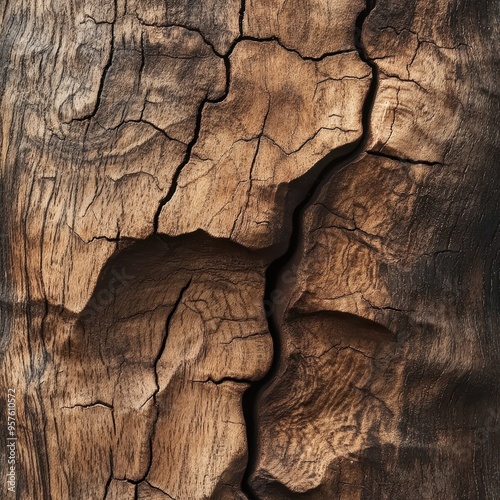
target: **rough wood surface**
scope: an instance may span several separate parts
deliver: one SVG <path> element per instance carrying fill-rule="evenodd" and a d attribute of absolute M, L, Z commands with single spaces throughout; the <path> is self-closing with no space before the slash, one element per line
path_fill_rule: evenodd
<path fill-rule="evenodd" d="M 283 1 L 11 0 L 0 6 L 1 30 L 0 334 L 1 498 L 38 499 L 348 499 L 496 499 L 500 494 L 499 320 L 500 192 L 498 133 L 499 8 L 496 2 L 464 0 L 348 2 L 344 0 Z M 14 477 L 8 458 L 14 449 Z"/>

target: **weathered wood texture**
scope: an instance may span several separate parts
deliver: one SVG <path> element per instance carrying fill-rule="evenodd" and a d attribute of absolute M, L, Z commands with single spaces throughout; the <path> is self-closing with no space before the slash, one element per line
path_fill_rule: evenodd
<path fill-rule="evenodd" d="M 348 2 L 344 0 L 278 1 L 9 0 L 1 7 L 2 33 L 0 328 L 1 497 L 31 499 L 343 499 L 494 499 L 500 497 L 500 328 L 499 255 L 500 191 L 498 131 L 499 3 L 467 0 Z M 7 490 L 7 387 L 16 390 L 16 494 Z"/>

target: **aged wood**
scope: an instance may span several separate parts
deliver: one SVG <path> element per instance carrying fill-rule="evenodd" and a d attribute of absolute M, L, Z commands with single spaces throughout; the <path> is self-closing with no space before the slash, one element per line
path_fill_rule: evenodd
<path fill-rule="evenodd" d="M 214 236 L 228 238 L 251 248 L 261 248 L 277 243 L 284 237 L 279 225 L 285 216 L 286 195 L 280 187 L 301 176 L 333 149 L 356 142 L 361 134 L 361 109 L 370 74 L 370 68 L 353 52 L 323 58 L 318 61 L 303 60 L 299 55 L 282 47 L 276 42 L 244 41 L 237 44 L 230 58 L 231 66 L 229 94 L 222 102 L 206 106 L 203 110 L 199 137 L 191 153 L 191 157 L 179 176 L 175 193 L 162 210 L 159 221 L 159 232 L 175 235 L 182 234 L 201 228 Z M 185 206 L 191 207 L 186 214 Z"/>
<path fill-rule="evenodd" d="M 1 7 L 2 29 L 0 328 L 1 498 L 40 499 L 319 499 L 392 498 L 494 499 L 500 495 L 499 292 L 500 177 L 497 173 L 499 100 L 496 80 L 499 64 L 499 6 L 494 2 L 465 0 L 348 2 L 344 0 L 272 1 L 11 0 Z M 14 449 L 15 474 L 10 476 L 9 450 Z"/>
<path fill-rule="evenodd" d="M 377 64 L 379 80 L 371 114 L 369 137 L 364 154 L 325 181 L 304 214 L 301 230 L 303 235 L 288 269 L 291 280 L 278 279 L 277 285 L 284 295 L 277 308 L 282 350 L 278 371 L 259 408 L 259 449 L 252 483 L 260 498 L 383 498 L 496 498 L 500 492 L 498 474 L 500 435 L 498 379 L 498 318 L 499 192 L 497 127 L 498 93 L 490 69 L 493 57 L 491 46 L 482 39 L 492 26 L 485 5 L 450 6 L 448 17 L 443 15 L 447 1 L 432 5 L 418 1 L 412 14 L 402 13 L 394 3 L 379 1 L 363 26 L 363 39 L 368 57 Z"/>

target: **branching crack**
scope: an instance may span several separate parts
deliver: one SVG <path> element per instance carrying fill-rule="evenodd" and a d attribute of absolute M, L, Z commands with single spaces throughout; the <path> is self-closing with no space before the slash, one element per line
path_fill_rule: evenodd
<path fill-rule="evenodd" d="M 80 239 L 83 243 L 88 244 L 89 244 L 95 241 L 104 240 L 109 242 L 118 243 L 121 239 L 121 234 L 120 229 L 117 229 L 117 233 L 115 237 L 111 237 L 103 235 L 99 235 L 95 236 L 88 240 L 86 240 L 80 236 L 76 230 L 67 223 L 66 224 L 67 226 L 70 230 L 72 234 L 73 234 Z M 134 238 L 130 238 L 131 240 Z"/>
<path fill-rule="evenodd" d="M 320 359 L 322 358 L 333 350 L 335 350 L 337 354 L 345 350 L 350 350 L 361 355 L 366 358 L 375 361 L 379 360 L 378 359 L 367 354 L 361 350 L 350 346 L 343 346 L 339 343 L 337 343 L 328 348 L 319 354 L 314 354 L 302 355 L 300 349 L 296 346 L 294 346 L 300 356 L 304 359 L 309 359 L 311 358 L 316 359 Z"/>
<path fill-rule="evenodd" d="M 165 491 L 158 487 L 152 485 L 151 483 L 144 479 L 138 481 L 125 478 L 121 479 L 115 477 L 111 474 L 106 485 L 105 494 L 104 499 L 106 499 L 108 493 L 109 487 L 112 481 L 113 480 L 127 483 L 131 484 L 135 486 L 135 493 L 134 500 L 138 499 L 138 486 L 143 483 L 149 486 L 151 489 L 156 490 L 167 496 L 170 500 L 177 500 Z"/>
<path fill-rule="evenodd" d="M 177 168 L 172 178 L 170 187 L 165 197 L 161 199 L 157 210 L 154 217 L 153 228 L 153 234 L 158 232 L 159 220 L 160 214 L 164 207 L 173 197 L 177 189 L 178 179 L 184 167 L 189 163 L 194 146 L 198 140 L 201 127 L 201 123 L 202 115 L 205 104 L 209 102 L 206 97 L 201 103 L 198 109 L 196 120 L 196 124 L 192 140 L 188 144 L 184 158 Z"/>
<path fill-rule="evenodd" d="M 85 20 L 80 22 L 80 24 L 84 24 L 89 20 L 95 24 L 96 25 L 112 25 L 113 23 L 114 22 L 104 21 L 98 21 L 92 16 L 88 14 L 85 14 Z"/>
<path fill-rule="evenodd" d="M 390 73 L 386 71 L 382 70 L 378 70 L 388 78 L 394 78 L 401 82 L 406 83 L 410 83 L 416 86 L 423 91 L 426 95 L 429 91 L 417 81 L 409 78 L 403 78 L 399 75 L 395 73 Z"/>
<path fill-rule="evenodd" d="M 211 48 L 215 55 L 222 58 L 224 62 L 226 71 L 226 87 L 223 95 L 219 98 L 210 100 L 207 96 L 201 103 L 198 110 L 193 138 L 188 144 L 184 159 L 179 165 L 174 173 L 170 187 L 165 197 L 161 199 L 154 218 L 153 227 L 153 234 L 158 232 L 159 220 L 160 215 L 164 207 L 173 197 L 177 189 L 179 176 L 184 168 L 190 161 L 193 154 L 193 149 L 199 138 L 201 127 L 201 120 L 204 107 L 206 103 L 216 103 L 224 101 L 228 97 L 230 86 L 230 58 L 236 47 L 241 41 L 270 42 L 274 42 L 287 51 L 295 53 L 302 59 L 317 62 L 329 57 L 344 54 L 360 52 L 355 49 L 349 49 L 330 52 L 324 54 L 318 57 L 311 57 L 303 56 L 298 50 L 288 47 L 276 36 L 265 38 L 259 38 L 243 35 L 243 22 L 245 10 L 245 0 L 242 1 L 239 17 L 240 29 L 240 36 L 236 38 L 229 48 L 225 55 L 216 50 L 214 46 L 206 37 L 202 31 L 197 28 L 176 24 L 149 24 L 144 22 L 139 19 L 145 26 L 166 27 L 180 27 L 198 33 L 206 44 Z M 339 127 L 331 128 L 345 133 L 356 132 L 358 130 L 344 130 Z M 262 132 L 258 137 L 259 141 L 264 137 L 268 138 L 271 142 L 275 143 Z M 301 149 L 308 141 L 296 150 L 289 153 L 282 151 L 287 155 L 295 153 Z M 328 127 L 322 127 L 316 134 Z"/>
<path fill-rule="evenodd" d="M 281 151 L 284 155 L 289 156 L 296 154 L 312 141 L 323 131 L 337 131 L 346 134 L 358 133 L 358 129 L 344 129 L 338 126 L 334 127 L 330 127 L 322 126 L 317 129 L 311 137 L 310 137 L 302 144 L 295 150 L 287 151 L 280 145 L 274 140 L 266 134 L 262 134 L 259 139 L 262 137 L 268 140 Z"/>
<path fill-rule="evenodd" d="M 176 500 L 173 496 L 167 493 L 167 492 L 160 488 L 156 486 L 154 486 L 150 483 L 148 481 L 144 480 L 143 482 L 149 486 L 149 487 L 162 493 L 172 500 Z"/>
<path fill-rule="evenodd" d="M 433 45 L 440 49 L 447 50 L 457 50 L 463 47 L 470 47 L 468 43 L 461 42 L 454 46 L 444 46 L 440 45 L 434 41 L 429 39 L 422 39 L 419 33 L 413 30 L 406 28 L 398 29 L 392 26 L 385 26 L 387 27 L 378 28 L 379 31 L 391 30 L 395 32 L 398 37 L 402 32 L 407 32 L 415 36 L 418 43 L 417 52 L 420 45 L 421 44 L 425 43 Z"/>
<path fill-rule="evenodd" d="M 350 386 L 366 395 L 368 397 L 374 399 L 379 402 L 384 409 L 392 416 L 394 416 L 394 412 L 391 409 L 387 404 L 387 403 L 380 398 L 374 394 L 368 389 L 363 387 L 359 387 L 352 383 L 349 383 Z"/>
<path fill-rule="evenodd" d="M 205 44 L 210 47 L 214 54 L 222 58 L 225 56 L 217 50 L 213 44 L 200 29 L 195 27 L 176 23 L 150 23 L 143 20 L 138 16 L 136 15 L 137 18 L 143 26 L 155 28 L 181 28 L 185 30 L 190 32 L 197 33 L 202 39 Z"/>
<path fill-rule="evenodd" d="M 383 240 L 382 236 L 376 234 L 370 233 L 360 228 L 356 225 L 355 221 L 351 219 L 349 222 L 351 222 L 353 227 L 348 227 L 337 224 L 331 224 L 327 226 L 322 226 L 317 228 L 312 231 L 312 233 L 321 232 L 328 229 L 336 229 L 342 231 L 347 231 L 358 235 L 365 238 L 360 238 L 360 241 L 369 246 L 373 247 L 372 240 Z"/>
<path fill-rule="evenodd" d="M 117 183 L 124 179 L 128 179 L 127 178 L 140 176 L 142 175 L 151 178 L 158 189 L 158 190 L 162 190 L 161 189 L 159 182 L 158 177 L 154 175 L 149 172 L 141 171 L 135 171 L 137 172 L 132 172 L 126 173 L 120 176 L 121 177 L 114 178 L 106 174 L 106 178 L 110 179 L 112 182 Z"/>
<path fill-rule="evenodd" d="M 106 483 L 104 493 L 103 500 L 106 500 L 112 480 L 113 480 L 113 475 L 112 470 Z"/>
<path fill-rule="evenodd" d="M 298 55 L 302 60 L 307 61 L 314 61 L 318 62 L 324 60 L 325 58 L 344 54 L 357 53 L 356 49 L 347 49 L 335 51 L 327 52 L 321 55 L 316 57 L 310 56 L 305 56 L 301 54 L 299 50 L 289 47 L 284 44 L 279 37 L 275 36 L 258 38 L 252 36 L 246 35 L 242 36 L 236 40 L 236 44 L 237 44 L 243 41 L 266 42 L 273 42 L 277 43 L 280 47 L 289 52 L 292 52 Z"/>
<path fill-rule="evenodd" d="M 236 227 L 237 223 L 241 214 L 246 210 L 249 204 L 250 200 L 253 183 L 253 173 L 256 162 L 258 156 L 263 135 L 265 130 L 266 124 L 270 110 L 271 104 L 270 105 L 271 100 L 269 92 L 266 84 L 266 89 L 268 98 L 267 103 L 267 109 L 263 121 L 260 134 L 257 137 L 257 142 L 253 158 L 250 167 L 249 176 L 248 187 L 246 195 L 246 202 L 244 210 L 240 210 L 240 212 L 233 225 L 230 235 L 231 238 Z"/>
<path fill-rule="evenodd" d="M 378 359 L 369 355 L 359 349 L 355 348 L 351 346 L 343 346 L 338 348 L 337 347 L 338 352 L 345 350 L 350 350 L 361 355 L 362 356 L 368 359 L 376 361 Z"/>
<path fill-rule="evenodd" d="M 236 336 L 232 338 L 229 342 L 221 342 L 221 345 L 229 345 L 233 343 L 234 341 L 239 340 L 244 340 L 255 337 L 268 335 L 267 334 L 269 333 L 266 331 L 261 331 L 243 336 Z"/>

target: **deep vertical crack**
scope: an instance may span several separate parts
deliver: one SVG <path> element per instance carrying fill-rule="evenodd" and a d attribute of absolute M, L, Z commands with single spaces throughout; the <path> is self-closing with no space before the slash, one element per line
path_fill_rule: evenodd
<path fill-rule="evenodd" d="M 246 0 L 241 0 L 241 4 L 239 14 L 239 21 L 238 19 L 239 25 L 239 29 L 240 37 L 243 37 L 243 26 L 245 13 L 246 7 Z"/>
<path fill-rule="evenodd" d="M 269 265 L 266 271 L 266 281 L 264 297 L 264 305 L 274 304 L 272 293 L 280 288 L 280 278 L 287 265 L 296 253 L 301 238 L 303 214 L 314 194 L 315 195 L 326 180 L 350 164 L 365 151 L 369 138 L 371 116 L 378 86 L 379 72 L 377 66 L 369 57 L 361 40 L 362 29 L 366 19 L 375 8 L 375 0 L 367 0 L 366 7 L 359 15 L 355 24 L 355 46 L 361 60 L 371 67 L 372 77 L 362 109 L 362 136 L 355 146 L 349 151 L 324 165 L 318 164 L 319 169 L 313 168 L 317 173 L 308 190 L 294 210 L 292 217 L 292 226 L 288 246 L 284 253 Z M 241 484 L 241 489 L 250 500 L 259 498 L 250 483 L 251 475 L 255 469 L 258 453 L 258 435 L 257 430 L 258 404 L 263 392 L 272 382 L 279 368 L 281 349 L 281 336 L 277 319 L 272 308 L 267 316 L 269 330 L 273 341 L 273 357 L 270 369 L 266 375 L 258 382 L 253 384 L 244 394 L 242 403 L 247 435 L 248 462 Z"/>
<path fill-rule="evenodd" d="M 185 155 L 182 161 L 179 165 L 174 173 L 169 189 L 165 197 L 161 199 L 153 221 L 153 234 L 158 233 L 159 218 L 164 207 L 173 197 L 177 190 L 179 177 L 182 171 L 191 159 L 193 148 L 198 141 L 201 129 L 203 112 L 204 108 L 207 103 L 219 103 L 226 99 L 229 93 L 230 83 L 230 57 L 239 39 L 238 37 L 229 49 L 228 53 L 224 55 L 218 52 L 204 37 L 200 31 L 194 30 L 200 34 L 207 45 L 209 45 L 216 56 L 220 57 L 224 62 L 226 78 L 225 89 L 222 95 L 215 99 L 209 99 L 205 97 L 200 104 L 196 117 L 195 127 L 192 140 L 188 143 Z"/>
<path fill-rule="evenodd" d="M 160 390 L 158 372 L 158 364 L 165 350 L 168 338 L 172 320 L 178 308 L 184 297 L 187 290 L 191 284 L 192 278 L 181 288 L 179 295 L 170 312 L 167 317 L 165 324 L 165 331 L 160 348 L 153 364 L 154 370 L 156 388 L 151 397 L 153 398 L 154 404 L 156 409 L 156 413 L 149 438 L 149 453 L 148 466 L 141 480 L 137 481 L 136 484 L 146 480 L 149 474 L 152 465 L 153 457 L 153 442 L 159 415 L 159 409 L 157 401 L 157 396 Z"/>
<path fill-rule="evenodd" d="M 341 50 L 333 52 L 327 52 L 318 57 L 308 57 L 303 55 L 297 50 L 292 48 L 286 47 L 280 39 L 276 36 L 265 38 L 261 38 L 243 35 L 243 24 L 246 6 L 246 0 L 241 0 L 241 5 L 239 13 L 239 26 L 240 34 L 234 40 L 225 54 L 219 52 L 209 40 L 205 36 L 201 30 L 176 24 L 172 25 L 160 24 L 151 24 L 142 23 L 148 26 L 181 26 L 186 29 L 198 33 L 206 44 L 210 47 L 214 54 L 222 59 L 225 65 L 226 81 L 225 90 L 219 98 L 213 99 L 205 98 L 200 104 L 196 118 L 196 122 L 193 137 L 187 146 L 186 152 L 183 159 L 175 171 L 167 194 L 161 199 L 153 220 L 153 230 L 152 234 L 158 233 L 159 218 L 164 207 L 173 197 L 177 190 L 179 177 L 183 169 L 189 162 L 191 158 L 193 148 L 198 141 L 201 129 L 201 123 L 204 106 L 208 103 L 219 103 L 225 100 L 229 95 L 231 80 L 231 57 L 238 44 L 243 41 L 268 42 L 274 42 L 287 51 L 295 53 L 304 61 L 320 61 L 331 56 L 354 52 L 352 49 Z M 165 134 L 164 130 L 158 129 Z"/>
<path fill-rule="evenodd" d="M 166 196 L 161 199 L 153 221 L 153 234 L 158 233 L 159 219 L 161 213 L 164 207 L 173 197 L 177 189 L 177 185 L 179 177 L 183 169 L 189 162 L 191 158 L 192 151 L 198 139 L 201 128 L 201 122 L 203 110 L 205 105 L 208 101 L 204 99 L 199 106 L 196 118 L 195 128 L 192 139 L 187 146 L 186 152 L 183 161 L 178 166 L 172 178 L 171 184 L 167 193 Z"/>

